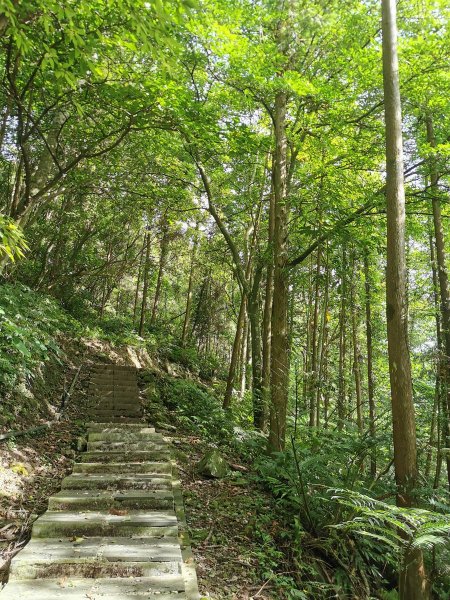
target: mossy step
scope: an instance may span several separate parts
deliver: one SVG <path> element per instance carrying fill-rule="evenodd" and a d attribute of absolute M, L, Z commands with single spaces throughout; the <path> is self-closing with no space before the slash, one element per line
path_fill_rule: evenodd
<path fill-rule="evenodd" d="M 131 373 L 124 373 L 120 374 L 114 373 L 115 374 L 106 373 L 104 374 L 96 374 L 91 377 L 91 383 L 94 382 L 118 384 L 125 382 L 128 383 L 133 383 L 137 382 L 136 376 Z"/>
<path fill-rule="evenodd" d="M 166 461 L 170 459 L 170 453 L 168 447 L 167 450 L 126 451 L 122 452 L 110 452 L 94 451 L 84 452 L 81 456 L 82 462 L 115 462 L 113 463 L 122 462 L 135 462 L 146 461 L 151 462 L 162 461 Z"/>
<path fill-rule="evenodd" d="M 112 399 L 108 400 L 103 399 L 99 400 L 96 400 L 95 403 L 90 406 L 89 411 L 99 412 L 108 411 L 118 412 L 122 414 L 127 414 L 130 412 L 137 412 L 142 413 L 142 409 L 138 400 L 134 400 Z"/>
<path fill-rule="evenodd" d="M 129 578 L 119 579 L 115 578 L 87 579 L 69 578 L 65 580 L 55 579 L 17 581 L 9 583 L 2 592 L 2 600 L 59 600 L 124 600 L 124 598 L 139 600 L 187 600 L 184 590 L 183 577 L 170 575 L 156 578 Z"/>
<path fill-rule="evenodd" d="M 107 413 L 116 410 L 115 406 L 120 404 L 120 401 L 114 400 L 102 400 L 96 399 L 95 403 L 88 408 L 88 414 L 94 412 L 97 414 L 104 413 L 107 417 Z M 124 409 L 123 417 L 132 416 L 136 416 L 136 414 L 130 414 L 133 413 L 142 413 L 142 408 L 137 400 L 129 402 L 130 406 Z M 105 405 L 103 407 L 103 401 Z"/>
<path fill-rule="evenodd" d="M 155 433 L 155 427 L 149 427 L 142 423 L 136 424 L 125 424 L 121 425 L 114 423 L 105 423 L 101 424 L 93 422 L 89 422 L 85 424 L 88 432 L 97 433 L 113 433 L 122 434 L 127 432 L 150 433 Z"/>
<path fill-rule="evenodd" d="M 92 379 L 90 387 L 100 391 L 104 389 L 111 389 L 118 391 L 125 389 L 126 390 L 130 390 L 138 392 L 139 390 L 136 380 L 122 381 L 118 382 L 116 381 L 110 382 L 104 381 L 100 381 L 96 379 Z"/>
<path fill-rule="evenodd" d="M 88 559 L 64 559 L 59 561 L 53 560 L 36 559 L 34 563 L 16 561 L 14 567 L 13 574 L 16 579 L 50 579 L 56 577 L 82 577 L 90 579 L 103 577 L 114 578 L 141 577 L 162 577 L 166 575 L 181 575 L 181 562 L 132 562 L 126 561 L 116 562 L 98 558 Z"/>
<path fill-rule="evenodd" d="M 142 416 L 138 417 L 129 417 L 117 416 L 113 415 L 108 418 L 108 416 L 94 415 L 90 414 L 90 422 L 103 423 L 107 425 L 116 424 L 128 425 L 129 424 L 142 424 L 143 420 L 142 421 Z"/>
<path fill-rule="evenodd" d="M 91 395 L 107 394 L 120 393 L 132 393 L 138 395 L 139 393 L 139 387 L 135 384 L 95 384 L 91 383 L 87 392 Z"/>
<path fill-rule="evenodd" d="M 146 538 L 173 537 L 177 535 L 178 529 L 176 516 L 173 511 L 131 511 L 125 515 L 113 515 L 106 512 L 68 512 L 48 511 L 35 521 L 32 530 L 32 538 L 67 537 L 72 536 L 76 537 L 89 536 L 148 537 Z"/>
<path fill-rule="evenodd" d="M 92 405 L 96 405 L 112 403 L 132 404 L 135 406 L 140 406 L 140 398 L 136 395 L 111 395 L 109 396 L 96 396 L 91 399 Z"/>
<path fill-rule="evenodd" d="M 149 510 L 147 509 L 173 510 L 174 506 L 174 499 L 172 490 L 168 489 L 157 489 L 149 490 L 135 489 L 118 491 L 120 490 L 112 491 L 98 488 L 89 490 L 83 489 L 66 489 L 59 492 L 49 498 L 48 508 L 53 511 L 68 510 L 72 511 L 77 510 L 97 510 L 114 509 L 118 510 L 135 509 Z"/>
<path fill-rule="evenodd" d="M 94 397 L 104 396 L 107 397 L 114 395 L 122 395 L 127 394 L 132 395 L 135 397 L 139 397 L 139 389 L 135 386 L 115 386 L 96 386 L 90 385 L 88 392 L 89 396 Z"/>
<path fill-rule="evenodd" d="M 170 462 L 151 462 L 123 463 L 119 462 L 115 463 L 103 463 L 94 462 L 90 463 L 74 463 L 73 473 L 112 474 L 123 475 L 127 475 L 140 473 L 164 475 L 170 477 L 172 469 Z"/>
<path fill-rule="evenodd" d="M 106 400 L 104 401 L 105 405 L 103 405 L 103 402 L 97 399 L 94 404 L 90 406 L 88 410 L 88 414 L 94 413 L 97 415 L 101 415 L 108 416 L 108 413 L 112 413 L 117 410 L 116 405 L 120 408 L 120 402 L 115 400 L 111 401 Z M 123 409 L 123 417 L 136 416 L 142 413 L 142 409 L 138 401 L 132 401 L 129 406 Z M 118 415 L 111 414 L 112 417 L 116 417 Z"/>
<path fill-rule="evenodd" d="M 91 401 L 99 401 L 103 402 L 105 401 L 120 400 L 126 402 L 140 402 L 140 400 L 138 392 L 133 390 L 120 390 L 110 391 L 104 390 L 93 393 L 91 390 L 90 397 Z"/>
<path fill-rule="evenodd" d="M 121 410 L 125 413 L 136 411 L 142 412 L 142 408 L 138 399 L 126 399 L 113 398 L 109 399 L 96 399 L 94 403 L 90 405 L 90 410 L 101 411 L 114 411 Z"/>
<path fill-rule="evenodd" d="M 120 418 L 118 419 L 133 418 L 137 419 L 142 417 L 142 410 L 129 410 L 109 409 L 93 408 L 88 410 L 88 416 L 93 419 L 103 418 L 105 419 L 109 419 Z"/>
<path fill-rule="evenodd" d="M 89 396 L 100 397 L 125 397 L 127 396 L 135 398 L 139 398 L 139 391 L 137 386 L 114 386 L 113 388 L 104 386 L 105 387 L 90 386 L 89 391 Z"/>
<path fill-rule="evenodd" d="M 91 393 L 90 397 L 91 401 L 103 402 L 108 401 L 115 401 L 120 400 L 126 402 L 134 402 L 139 403 L 140 401 L 139 395 L 137 391 L 131 390 L 123 390 L 109 391 L 105 390 L 99 392 Z"/>
<path fill-rule="evenodd" d="M 153 428 L 146 431 L 145 430 L 139 431 L 126 431 L 122 430 L 118 431 L 99 431 L 97 432 L 89 431 L 88 438 L 89 442 L 104 442 L 127 441 L 131 441 L 148 440 L 149 442 L 154 441 L 163 441 L 163 437 L 161 433 L 156 433 Z"/>
<path fill-rule="evenodd" d="M 116 488 L 116 490 L 133 489 L 140 490 L 171 489 L 171 477 L 162 477 L 151 474 L 137 474 L 125 475 L 121 474 L 117 475 L 111 474 L 106 475 L 102 474 L 83 474 L 73 473 L 62 480 L 62 490 L 74 490 L 111 489 Z"/>
<path fill-rule="evenodd" d="M 157 540 L 145 538 L 132 538 L 128 539 L 111 537 L 95 537 L 85 538 L 81 537 L 74 540 L 68 539 L 56 539 L 52 538 L 32 539 L 14 560 L 14 563 L 22 561 L 30 562 L 40 558 L 58 560 L 78 558 L 99 558 L 114 561 L 134 561 L 139 562 L 144 561 L 178 561 L 182 558 L 178 538 L 165 538 Z"/>
<path fill-rule="evenodd" d="M 167 443 L 162 440 L 160 441 L 156 440 L 138 441 L 135 442 L 126 440 L 122 442 L 118 441 L 110 441 L 102 440 L 90 442 L 89 440 L 87 447 L 88 451 L 103 450 L 106 452 L 115 451 L 122 451 L 129 450 L 133 451 L 140 450 L 163 450 L 167 448 Z"/>
<path fill-rule="evenodd" d="M 137 374 L 138 368 L 131 365 L 93 365 L 91 368 L 91 374 L 100 371 L 105 371 L 109 373 L 132 373 Z"/>

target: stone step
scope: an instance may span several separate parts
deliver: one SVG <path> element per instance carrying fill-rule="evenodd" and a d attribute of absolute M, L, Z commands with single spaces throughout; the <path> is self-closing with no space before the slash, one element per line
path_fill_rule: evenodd
<path fill-rule="evenodd" d="M 90 381 L 90 388 L 94 388 L 100 390 L 114 388 L 114 390 L 129 389 L 138 391 L 138 386 L 135 378 L 131 378 L 128 380 L 121 379 L 120 381 L 112 380 L 107 380 L 101 381 L 96 379 Z"/>
<path fill-rule="evenodd" d="M 95 419 L 102 418 L 108 419 L 109 418 L 118 418 L 123 420 L 125 418 L 138 418 L 142 416 L 142 411 L 137 409 L 133 410 L 122 411 L 113 409 L 104 409 L 95 407 L 88 410 L 88 416 Z"/>
<path fill-rule="evenodd" d="M 18 555 L 14 562 L 19 561 L 26 561 L 31 562 L 41 558 L 47 559 L 51 557 L 55 560 L 60 560 L 78 558 L 99 558 L 112 561 L 134 561 L 138 562 L 155 561 L 181 561 L 181 551 L 177 537 L 155 540 L 144 538 L 132 538 L 128 539 L 111 537 L 92 537 L 88 538 L 78 537 L 75 541 L 68 539 L 56 540 L 52 538 L 32 539 Z"/>
<path fill-rule="evenodd" d="M 140 408 L 141 406 L 140 399 L 136 396 L 114 396 L 112 395 L 108 397 L 100 397 L 96 396 L 90 405 L 90 407 L 103 408 L 107 408 L 113 405 L 118 405 L 123 406 L 124 409 L 132 408 Z"/>
<path fill-rule="evenodd" d="M 54 600 L 124 600 L 124 598 L 139 600 L 187 600 L 184 590 L 184 582 L 182 577 L 177 575 L 167 575 L 163 577 L 145 578 L 125 578 L 121 580 L 114 578 L 92 579 L 80 579 L 76 578 L 62 579 L 29 580 L 10 582 L 2 593 L 2 600 Z"/>
<path fill-rule="evenodd" d="M 157 440 L 139 441 L 134 442 L 130 441 L 103 441 L 88 441 L 87 447 L 88 451 L 104 450 L 105 452 L 118 451 L 161 450 L 165 450 L 168 446 L 166 442 Z"/>
<path fill-rule="evenodd" d="M 171 479 L 167 476 L 156 476 L 153 474 L 137 474 L 133 475 L 95 474 L 74 473 L 63 479 L 61 486 L 63 490 L 83 490 L 102 489 L 131 490 L 129 489 L 140 490 L 171 489 Z"/>
<path fill-rule="evenodd" d="M 104 371 L 104 370 L 114 372 L 132 372 L 136 374 L 138 370 L 135 366 L 127 365 L 105 364 L 99 364 L 91 366 L 91 372 Z"/>
<path fill-rule="evenodd" d="M 112 400 L 110 401 L 104 401 L 96 403 L 95 405 L 90 407 L 90 410 L 96 412 L 113 411 L 113 412 L 122 414 L 132 412 L 138 412 L 142 413 L 142 409 L 137 401 L 129 402 L 125 403 L 120 400 L 116 401 Z"/>
<path fill-rule="evenodd" d="M 137 379 L 135 375 L 125 374 L 121 375 L 113 374 L 96 374 L 90 377 L 89 382 L 91 386 L 94 385 L 132 385 L 137 386 Z"/>
<path fill-rule="evenodd" d="M 122 510 L 135 510 L 139 509 L 148 510 L 174 510 L 174 499 L 172 489 L 154 489 L 150 490 L 134 489 L 119 490 L 113 491 L 97 488 L 95 489 L 65 489 L 57 493 L 49 498 L 48 506 L 49 510 L 55 511 L 66 510 L 72 511 L 79 510 L 94 510 L 94 511 L 111 509 Z"/>
<path fill-rule="evenodd" d="M 95 462 L 115 462 L 140 462 L 145 461 L 149 462 L 166 461 L 170 459 L 170 453 L 168 449 L 166 450 L 154 450 L 138 451 L 110 452 L 94 451 L 84 452 L 81 456 L 81 461 L 90 463 Z"/>
<path fill-rule="evenodd" d="M 96 406 L 91 406 L 88 410 L 88 416 L 92 413 L 96 416 L 103 416 L 107 417 L 109 415 L 112 417 L 116 417 L 120 415 L 109 413 L 114 413 L 115 408 L 107 406 L 106 405 L 104 409 L 100 403 Z M 136 417 L 142 413 L 142 409 L 137 403 L 132 406 L 123 412 L 123 417 Z"/>
<path fill-rule="evenodd" d="M 112 388 L 105 387 L 101 388 L 91 387 L 89 389 L 89 397 L 102 398 L 104 399 L 113 397 L 120 398 L 139 398 L 139 390 L 135 387 L 115 386 Z"/>
<path fill-rule="evenodd" d="M 103 536 L 160 538 L 177 536 L 178 530 L 176 514 L 172 511 L 131 511 L 125 515 L 116 515 L 105 512 L 68 512 L 48 511 L 35 521 L 32 530 L 32 538 L 66 537 Z"/>
<path fill-rule="evenodd" d="M 86 425 L 88 432 L 97 433 L 103 433 L 107 434 L 112 433 L 116 433 L 120 434 L 129 432 L 148 433 L 155 433 L 155 427 L 147 427 L 144 423 L 138 424 L 132 424 L 134 423 L 120 425 L 115 423 L 104 423 L 100 424 L 95 422 L 88 422 Z"/>
<path fill-rule="evenodd" d="M 167 575 L 181 575 L 181 562 L 131 562 L 127 561 L 115 562 L 96 558 L 90 559 L 84 559 L 67 559 L 59 561 L 38 559 L 33 563 L 26 563 L 16 562 L 12 575 L 18 579 L 50 579 L 56 577 L 83 577 L 89 579 L 104 577 L 113 578 L 140 577 L 161 577 Z"/>
<path fill-rule="evenodd" d="M 104 386 L 100 387 L 91 385 L 88 390 L 88 397 L 105 397 L 125 395 L 131 395 L 134 397 L 139 397 L 139 389 L 135 386 L 116 386 L 118 385 Z"/>
<path fill-rule="evenodd" d="M 126 402 L 133 402 L 140 403 L 139 393 L 132 390 L 124 390 L 108 391 L 104 390 L 106 391 L 91 393 L 91 400 L 95 402 L 102 402 L 114 400 L 116 401 L 119 400 Z"/>
<path fill-rule="evenodd" d="M 91 399 L 90 407 L 104 407 L 106 408 L 114 404 L 127 405 L 130 405 L 123 408 L 131 408 L 140 407 L 141 403 L 137 395 L 135 396 L 130 395 L 124 396 L 116 396 L 112 395 L 108 396 L 96 396 Z"/>
<path fill-rule="evenodd" d="M 93 462 L 91 463 L 74 463 L 73 473 L 111 474 L 124 475 L 129 475 L 135 473 L 157 474 L 160 476 L 163 474 L 169 477 L 172 471 L 171 463 L 165 462 L 154 462 L 124 463 L 118 462 L 104 463 Z"/>
<path fill-rule="evenodd" d="M 104 399 L 95 398 L 95 401 L 89 406 L 88 413 L 93 411 L 99 414 L 109 412 L 115 409 L 115 405 L 124 409 L 124 416 L 129 416 L 128 412 L 129 413 L 134 412 L 142 412 L 142 408 L 138 399 L 136 398 L 116 398 L 113 397 L 109 398 L 102 398 Z M 125 407 L 122 407 L 123 404 L 129 405 Z"/>
<path fill-rule="evenodd" d="M 139 389 L 136 382 L 128 381 L 120 381 L 122 382 L 113 381 L 95 382 L 91 381 L 89 387 L 89 393 L 94 393 L 92 392 L 98 393 L 114 391 L 120 392 L 121 391 L 130 391 L 138 393 Z"/>
<path fill-rule="evenodd" d="M 108 425 L 115 424 L 141 424 L 142 427 L 142 416 L 138 417 L 130 417 L 110 416 L 108 419 L 108 416 L 102 416 L 94 415 L 90 414 L 89 416 L 92 422 L 100 423 L 104 423 Z"/>
<path fill-rule="evenodd" d="M 118 431 L 105 431 L 105 430 L 96 432 L 90 431 L 88 437 L 89 442 L 100 442 L 107 441 L 105 442 L 126 441 L 137 441 L 141 440 L 150 442 L 155 441 L 163 441 L 163 437 L 161 433 L 156 433 L 152 427 L 145 431 L 142 427 L 141 431 L 137 430 L 125 431 L 124 430 Z"/>
<path fill-rule="evenodd" d="M 142 411 L 140 403 L 138 399 L 127 399 L 112 398 L 108 399 L 96 399 L 95 404 L 90 405 L 90 410 L 99 411 L 108 411 L 112 410 L 114 411 L 121 410 L 125 413 L 132 411 Z"/>

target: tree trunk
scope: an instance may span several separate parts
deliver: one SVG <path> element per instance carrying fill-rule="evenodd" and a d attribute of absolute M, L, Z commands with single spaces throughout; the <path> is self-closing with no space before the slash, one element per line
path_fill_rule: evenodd
<path fill-rule="evenodd" d="M 441 313 L 442 335 L 445 352 L 445 380 L 447 391 L 447 397 L 443 400 L 445 404 L 444 409 L 447 416 L 450 414 L 450 296 L 444 236 L 438 185 L 439 178 L 437 173 L 435 160 L 432 156 L 430 163 L 430 178 L 432 197 L 432 204 L 434 231 L 436 248 L 437 268 Z M 427 116 L 426 120 L 427 134 L 427 140 L 433 149 L 436 145 L 436 141 L 434 132 L 433 123 L 431 116 Z M 444 419 L 444 444 L 446 448 L 450 447 L 449 427 L 448 420 Z M 448 455 L 446 459 L 449 489 L 450 489 L 450 458 Z"/>
<path fill-rule="evenodd" d="M 337 412 L 337 421 L 339 430 L 343 427 L 346 414 L 346 375 L 345 371 L 346 357 L 346 299 L 346 267 L 347 269 L 345 249 L 343 246 L 342 253 L 342 271 L 341 280 L 340 301 L 339 342 L 339 359 L 338 374 L 339 382 Z"/>
<path fill-rule="evenodd" d="M 270 194 L 269 205 L 268 234 L 268 246 L 270 250 L 270 257 L 267 265 L 265 290 L 264 308 L 262 330 L 262 400 L 265 413 L 267 413 L 270 402 L 270 374 L 271 352 L 271 321 L 273 298 L 273 273 L 274 269 L 272 249 L 274 228 L 274 203 L 273 182 Z"/>
<path fill-rule="evenodd" d="M 326 383 L 325 370 L 327 358 L 328 339 L 329 329 L 329 314 L 328 310 L 329 304 L 329 294 L 330 272 L 328 261 L 329 257 L 328 246 L 327 247 L 325 269 L 325 284 L 324 297 L 322 309 L 321 327 L 321 331 L 319 343 L 319 363 L 316 394 L 316 427 L 320 425 L 322 389 Z"/>
<path fill-rule="evenodd" d="M 235 376 L 238 364 L 239 355 L 243 329 L 246 306 L 246 297 L 244 293 L 242 293 L 239 313 L 236 328 L 236 332 L 232 350 L 232 354 L 228 374 L 226 389 L 222 406 L 225 409 L 230 408 L 231 404 L 233 390 L 234 386 Z"/>
<path fill-rule="evenodd" d="M 407 340 L 405 260 L 405 202 L 403 170 L 402 126 L 397 49 L 396 0 L 382 0 L 382 34 L 384 99 L 386 139 L 386 190 L 387 212 L 387 256 L 386 301 L 388 349 L 393 425 L 394 461 L 397 489 L 397 505 L 405 507 L 414 506 L 414 491 L 417 484 L 417 458 L 415 417 L 413 401 L 410 358 Z M 423 600 L 429 596 L 422 551 L 417 549 L 406 551 L 399 575 L 399 594 L 401 600 Z"/>
<path fill-rule="evenodd" d="M 243 331 L 241 337 L 241 343 L 239 357 L 239 382 L 240 398 L 242 399 L 247 389 L 247 366 L 249 357 L 248 356 L 248 319 L 247 310 L 244 313 L 244 318 Z"/>
<path fill-rule="evenodd" d="M 287 267 L 288 259 L 288 210 L 286 182 L 287 172 L 286 167 L 287 151 L 286 128 L 286 116 L 287 94 L 283 90 L 276 94 L 274 118 L 275 140 L 274 167 L 274 215 L 275 219 L 273 248 L 274 254 L 274 288 L 272 313 L 271 382 L 271 401 L 270 428 L 268 444 L 269 451 L 274 452 L 283 450 L 285 445 L 286 422 L 289 382 L 289 353 L 288 316 L 289 305 L 288 296 L 289 279 Z"/>
<path fill-rule="evenodd" d="M 358 337 L 358 319 L 356 302 L 355 287 L 356 276 L 355 267 L 355 257 L 353 257 L 353 266 L 352 270 L 353 280 L 351 284 L 351 299 L 350 306 L 352 321 L 353 363 L 353 369 L 355 386 L 356 406 L 357 424 L 359 432 L 362 433 L 363 429 L 363 417 L 362 394 L 361 374 L 360 365 L 360 351 Z"/>
<path fill-rule="evenodd" d="M 155 324 L 159 303 L 165 266 L 167 260 L 169 245 L 169 229 L 166 217 L 164 215 L 161 226 L 162 232 L 162 236 L 160 248 L 160 257 L 157 280 L 150 322 L 150 327 Z"/>
<path fill-rule="evenodd" d="M 136 320 L 140 285 L 142 274 L 143 265 L 144 253 L 147 243 L 147 234 L 145 234 L 143 244 L 138 257 L 138 269 L 133 308 L 133 327 Z"/>
<path fill-rule="evenodd" d="M 369 431 L 372 445 L 370 455 L 370 473 L 373 480 L 376 476 L 377 467 L 375 438 L 376 436 L 376 412 L 375 407 L 373 365 L 373 345 L 371 297 L 371 285 L 369 261 L 369 254 L 367 249 L 364 254 L 365 299 L 366 331 L 367 361 L 367 388 L 369 411 Z"/>
<path fill-rule="evenodd" d="M 262 265 L 257 265 L 254 275 L 252 287 L 248 301 L 248 316 L 250 324 L 252 360 L 252 390 L 253 412 L 254 425 L 256 429 L 263 430 L 265 425 L 266 415 L 262 399 L 262 376 L 261 353 L 261 334 L 259 316 L 260 311 L 259 300 L 259 290 L 262 277 Z"/>
<path fill-rule="evenodd" d="M 195 265 L 198 246 L 198 223 L 197 223 L 194 235 L 194 240 L 192 249 L 191 258 L 190 270 L 187 294 L 185 314 L 184 319 L 181 340 L 181 345 L 183 348 L 186 344 L 187 337 L 189 329 L 192 305 L 192 295 L 194 276 Z"/>
<path fill-rule="evenodd" d="M 27 221 L 33 208 L 32 203 L 32 197 L 45 187 L 52 172 L 55 167 L 54 158 L 58 153 L 58 142 L 60 131 L 66 119 L 64 113 L 59 110 L 54 115 L 49 132 L 47 136 L 46 143 L 42 150 L 38 162 L 34 171 L 30 173 L 26 168 L 24 175 L 24 192 L 16 204 L 14 212 L 11 216 L 23 226 Z"/>
<path fill-rule="evenodd" d="M 437 447 L 437 462 L 439 462 L 440 444 L 440 418 L 441 390 L 442 343 L 441 324 L 441 319 L 439 307 L 439 288 L 437 271 L 435 253 L 435 246 L 433 236 L 430 229 L 429 237 L 430 259 L 432 271 L 433 292 L 433 296 L 435 312 L 436 334 L 437 345 L 436 360 L 435 389 L 429 439 L 429 447 L 427 453 L 425 467 L 425 476 L 427 480 L 430 476 L 433 454 L 433 448 Z M 440 478 L 440 465 L 437 465 L 436 473 L 438 473 L 437 482 Z M 437 433 L 437 441 L 436 438 L 436 431 Z M 436 440 L 438 443 L 436 447 Z"/>
<path fill-rule="evenodd" d="M 150 233 L 147 229 L 146 240 L 146 250 L 144 266 L 143 285 L 140 320 L 138 334 L 142 337 L 143 335 L 148 295 L 149 274 L 150 264 L 150 250 L 151 244 Z"/>
<path fill-rule="evenodd" d="M 313 426 L 317 425 L 316 418 L 317 409 L 316 404 L 316 393 L 318 385 L 318 343 L 317 341 L 318 331 L 320 284 L 321 256 L 321 249 L 319 245 L 317 252 L 317 257 L 314 287 L 314 302 L 311 327 L 311 359 L 308 382 L 309 380 L 309 425 Z"/>

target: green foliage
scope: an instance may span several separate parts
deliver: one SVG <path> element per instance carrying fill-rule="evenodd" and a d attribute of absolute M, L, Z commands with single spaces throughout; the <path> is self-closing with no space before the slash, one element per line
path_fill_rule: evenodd
<path fill-rule="evenodd" d="M 59 360 L 60 350 L 57 340 L 58 334 L 63 330 L 70 331 L 73 335 L 75 331 L 75 324 L 52 298 L 37 293 L 22 285 L 2 284 L 0 288 L 0 390 L 4 394 L 12 390 L 14 386 L 21 377 L 33 378 L 37 370 L 42 364 L 50 359 Z"/>
<path fill-rule="evenodd" d="M 144 342 L 137 334 L 131 318 L 127 316 L 105 314 L 101 319 L 97 318 L 94 314 L 88 319 L 83 319 L 89 326 L 91 336 L 110 341 L 116 345 L 144 346 Z"/>
<path fill-rule="evenodd" d="M 225 443 L 233 440 L 233 424 L 229 414 L 222 409 L 219 399 L 210 393 L 206 387 L 189 380 L 165 377 L 158 380 L 158 387 L 161 399 L 168 408 L 176 412 L 176 418 L 186 429 L 213 441 Z"/>
<path fill-rule="evenodd" d="M 368 536 L 388 546 L 395 552 L 403 554 L 409 549 L 433 550 L 437 546 L 446 545 L 450 539 L 450 510 L 448 516 L 422 509 L 412 508 L 402 508 L 376 500 L 366 495 L 350 490 L 337 489 L 332 491 L 332 500 L 336 501 L 341 505 L 351 509 L 354 514 L 350 520 L 339 523 L 336 528 Z"/>
<path fill-rule="evenodd" d="M 13 220 L 8 218 L 1 214 L 0 215 L 0 262 L 5 256 L 14 262 L 16 258 L 23 258 L 26 250 L 28 250 L 28 246 L 22 231 Z"/>
<path fill-rule="evenodd" d="M 171 361 L 181 365 L 204 380 L 210 380 L 217 376 L 223 379 L 226 377 L 226 371 L 223 367 L 218 357 L 212 353 L 205 352 L 199 353 L 197 349 L 192 347 L 182 347 L 176 344 L 172 344 L 166 353 L 166 357 Z"/>
<path fill-rule="evenodd" d="M 336 502 L 330 502 L 327 490 L 334 484 L 345 480 L 348 486 L 362 485 L 362 480 L 357 478 L 366 449 L 353 435 L 343 432 L 312 432 L 305 427 L 298 432 L 298 438 L 302 442 L 292 440 L 285 452 L 260 459 L 256 462 L 261 483 L 272 491 L 291 523 L 287 534 L 293 549 L 294 559 L 299 571 L 297 578 L 312 597 L 325 598 L 333 591 L 360 593 L 363 598 L 368 597 L 368 590 L 373 587 L 382 587 L 384 579 L 382 573 L 394 573 L 395 560 L 374 543 L 356 543 L 352 535 L 337 535 L 332 529 L 342 518 Z M 318 564 L 305 549 L 309 544 L 321 554 L 323 562 Z M 332 585 L 324 579 L 324 573 L 332 574 Z"/>

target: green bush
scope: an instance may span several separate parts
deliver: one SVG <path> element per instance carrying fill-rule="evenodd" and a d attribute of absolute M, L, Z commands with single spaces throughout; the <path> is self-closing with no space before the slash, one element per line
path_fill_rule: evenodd
<path fill-rule="evenodd" d="M 159 391 L 161 399 L 168 408 L 176 411 L 177 417 L 182 425 L 188 429 L 211 440 L 223 442 L 230 442 L 234 439 L 233 423 L 229 415 L 222 409 L 220 401 L 203 386 L 188 380 L 165 377 L 158 380 Z"/>
<path fill-rule="evenodd" d="M 199 357 L 196 349 L 191 347 L 184 348 L 180 346 L 176 345 L 171 345 L 167 352 L 166 357 L 170 361 L 181 365 L 194 373 L 199 373 Z"/>
<path fill-rule="evenodd" d="M 13 389 L 19 378 L 23 377 L 32 378 L 36 369 L 52 357 L 58 359 L 61 351 L 56 338 L 62 330 L 69 330 L 74 334 L 76 325 L 52 298 L 37 293 L 22 285 L 2 284 L 0 288 L 0 390 L 5 394 Z"/>
<path fill-rule="evenodd" d="M 195 347 L 182 347 L 173 342 L 164 352 L 160 351 L 160 355 L 164 354 L 164 358 L 166 358 L 170 361 L 181 365 L 193 373 L 206 380 L 210 380 L 217 377 L 225 380 L 227 373 L 226 367 L 223 366 L 219 358 L 215 355 L 211 353 L 199 353 Z"/>

